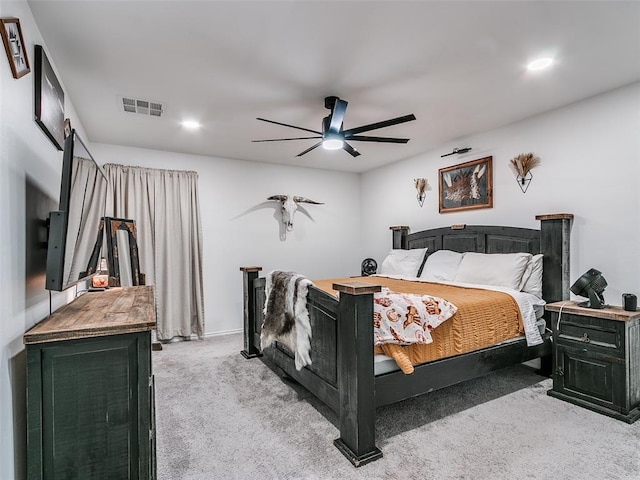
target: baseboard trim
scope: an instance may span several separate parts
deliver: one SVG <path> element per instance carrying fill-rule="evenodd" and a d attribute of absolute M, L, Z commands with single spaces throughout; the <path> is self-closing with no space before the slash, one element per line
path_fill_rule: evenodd
<path fill-rule="evenodd" d="M 205 333 L 202 337 L 202 338 L 206 338 L 217 337 L 235 334 L 243 333 L 243 329 L 237 329 L 233 330 L 230 330 L 218 332 L 213 332 Z M 192 335 L 191 339 L 198 339 L 198 335 Z"/>

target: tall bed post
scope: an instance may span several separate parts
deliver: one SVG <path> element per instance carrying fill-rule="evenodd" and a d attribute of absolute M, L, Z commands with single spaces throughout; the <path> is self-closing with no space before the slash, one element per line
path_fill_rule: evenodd
<path fill-rule="evenodd" d="M 334 445 L 357 467 L 382 457 L 382 452 L 375 446 L 375 391 L 373 329 L 373 294 L 381 290 L 381 286 L 362 282 L 333 283 L 333 289 L 340 292 L 338 311 L 337 340 L 340 437 L 334 441 Z"/>
<path fill-rule="evenodd" d="M 540 250 L 543 255 L 543 297 L 547 303 L 569 299 L 570 267 L 570 233 L 573 214 L 549 214 L 547 215 L 537 215 L 536 219 L 540 221 Z M 540 358 L 540 374 L 551 377 L 553 369 L 553 359 L 551 354 Z M 549 321 L 547 317 L 547 327 Z"/>
<path fill-rule="evenodd" d="M 540 232 L 540 248 L 543 255 L 543 297 L 548 303 L 565 300 L 569 300 L 570 268 L 570 233 L 573 214 L 563 213 L 559 214 L 537 215 L 536 219 L 541 222 Z"/>
<path fill-rule="evenodd" d="M 392 249 L 407 249 L 407 237 L 409 230 L 409 226 L 393 226 L 389 227 L 392 232 Z"/>
<path fill-rule="evenodd" d="M 255 323 L 257 318 L 255 310 L 256 306 L 255 301 L 255 294 L 254 281 L 258 278 L 259 272 L 263 269 L 260 267 L 253 266 L 249 267 L 241 267 L 240 269 L 243 273 L 243 295 L 244 339 L 244 349 L 240 353 L 247 359 L 263 356 L 259 347 L 256 343 L 255 335 L 256 327 Z"/>

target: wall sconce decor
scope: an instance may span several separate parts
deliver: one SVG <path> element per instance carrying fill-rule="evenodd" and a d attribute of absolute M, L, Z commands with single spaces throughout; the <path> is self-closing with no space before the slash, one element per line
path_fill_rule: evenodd
<path fill-rule="evenodd" d="M 537 157 L 532 153 L 522 153 L 510 160 L 510 165 L 516 175 L 516 178 L 519 186 L 524 194 L 527 190 L 532 179 L 532 175 L 531 170 L 541 164 L 539 157 Z"/>
<path fill-rule="evenodd" d="M 416 197 L 421 208 L 423 206 L 424 200 L 426 196 L 426 190 L 430 189 L 427 178 L 414 178 L 414 184 L 417 191 Z"/>

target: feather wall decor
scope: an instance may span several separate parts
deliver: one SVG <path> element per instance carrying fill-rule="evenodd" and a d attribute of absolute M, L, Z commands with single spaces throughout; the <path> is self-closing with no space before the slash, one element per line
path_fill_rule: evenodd
<path fill-rule="evenodd" d="M 540 158 L 531 153 L 522 153 L 510 160 L 510 165 L 516 176 L 519 185 L 523 193 L 526 192 L 533 176 L 532 175 L 531 170 L 541 164 Z"/>
<path fill-rule="evenodd" d="M 414 184 L 416 188 L 417 192 L 417 200 L 421 208 L 423 206 L 424 200 L 426 196 L 426 190 L 430 189 L 430 187 L 427 178 L 414 178 Z"/>

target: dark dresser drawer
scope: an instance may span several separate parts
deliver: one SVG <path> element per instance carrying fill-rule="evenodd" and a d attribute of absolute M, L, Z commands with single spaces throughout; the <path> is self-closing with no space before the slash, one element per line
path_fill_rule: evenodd
<path fill-rule="evenodd" d="M 596 349 L 600 348 L 609 350 L 610 354 L 620 357 L 624 357 L 624 323 L 564 313 L 561 315 L 557 339 L 558 343 L 570 346 L 578 346 L 584 344 L 588 344 Z"/>

